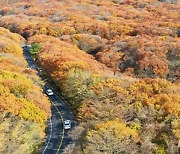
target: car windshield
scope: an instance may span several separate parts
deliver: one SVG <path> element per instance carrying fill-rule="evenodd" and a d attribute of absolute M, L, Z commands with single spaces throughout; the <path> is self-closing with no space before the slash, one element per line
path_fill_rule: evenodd
<path fill-rule="evenodd" d="M 66 121 L 64 121 L 65 126 L 66 125 L 69 125 L 70 123 L 70 121 L 68 120 Z"/>

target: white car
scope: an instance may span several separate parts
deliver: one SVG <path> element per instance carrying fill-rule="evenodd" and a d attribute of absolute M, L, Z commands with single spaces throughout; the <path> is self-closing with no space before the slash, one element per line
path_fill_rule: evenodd
<path fill-rule="evenodd" d="M 64 123 L 64 129 L 70 129 L 71 127 L 71 121 L 69 120 L 65 120 Z"/>
<path fill-rule="evenodd" d="M 48 89 L 45 91 L 48 96 L 50 96 L 54 95 L 53 91 L 50 89 Z"/>

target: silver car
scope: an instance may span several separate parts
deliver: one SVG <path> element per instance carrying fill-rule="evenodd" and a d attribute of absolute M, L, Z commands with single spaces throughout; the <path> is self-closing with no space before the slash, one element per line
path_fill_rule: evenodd
<path fill-rule="evenodd" d="M 53 91 L 50 89 L 48 89 L 45 91 L 48 96 L 50 96 L 54 95 Z"/>
<path fill-rule="evenodd" d="M 69 120 L 65 120 L 64 123 L 64 129 L 70 129 L 71 127 L 71 121 Z"/>

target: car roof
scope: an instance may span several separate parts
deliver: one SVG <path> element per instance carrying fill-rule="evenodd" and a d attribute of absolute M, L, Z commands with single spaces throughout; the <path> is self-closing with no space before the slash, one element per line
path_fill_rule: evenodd
<path fill-rule="evenodd" d="M 53 91 L 51 89 L 47 89 L 48 93 L 49 92 Z"/>
<path fill-rule="evenodd" d="M 64 123 L 66 124 L 70 123 L 70 120 L 65 120 Z"/>

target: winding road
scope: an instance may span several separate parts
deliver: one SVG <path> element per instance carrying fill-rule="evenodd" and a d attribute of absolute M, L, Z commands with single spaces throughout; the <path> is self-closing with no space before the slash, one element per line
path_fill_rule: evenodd
<path fill-rule="evenodd" d="M 63 121 L 66 120 L 71 120 L 72 126 L 71 130 L 72 128 L 73 130 L 76 126 L 76 122 L 75 117 L 72 113 L 68 107 L 56 93 L 53 94 L 55 95 L 49 96 L 48 96 L 51 102 L 51 106 L 52 116 L 48 121 L 47 131 L 46 133 L 47 135 L 43 145 L 42 144 L 42 148 L 40 150 L 39 154 L 59 154 L 63 153 L 64 148 L 68 145 L 73 143 L 76 142 L 69 137 L 68 136 L 68 131 L 70 130 L 65 130 L 63 127 Z M 38 71 L 37 67 L 34 63 L 29 52 L 29 48 L 26 46 L 23 47 L 24 55 L 24 56 L 28 63 L 28 67 L 37 71 L 38 73 L 38 75 L 40 75 Z"/>

